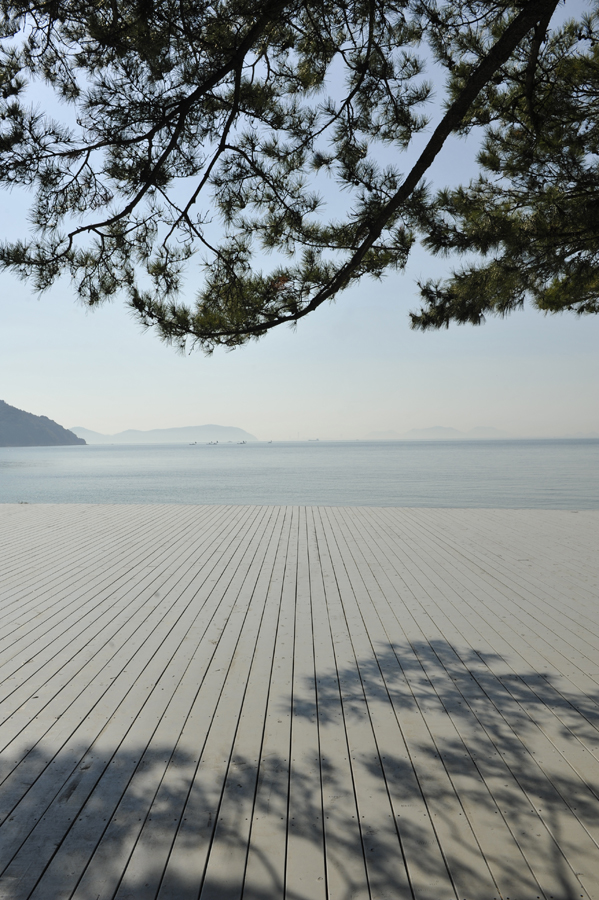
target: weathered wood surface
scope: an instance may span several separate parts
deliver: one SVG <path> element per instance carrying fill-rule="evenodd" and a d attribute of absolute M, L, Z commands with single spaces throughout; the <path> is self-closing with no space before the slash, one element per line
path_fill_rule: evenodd
<path fill-rule="evenodd" d="M 558 900 L 599 899 L 599 512 L 255 507 L 0 505 L 0 899 L 5 900 L 242 900 Z"/>

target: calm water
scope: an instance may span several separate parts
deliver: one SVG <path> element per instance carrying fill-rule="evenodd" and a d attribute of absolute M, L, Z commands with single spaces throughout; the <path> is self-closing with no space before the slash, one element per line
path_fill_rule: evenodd
<path fill-rule="evenodd" d="M 311 442 L 204 445 L 108 445 L 42 448 L 0 448 L 0 502 L 263 504 L 304 504 L 436 507 L 473 507 L 599 509 L 599 440 L 547 440 L 543 441 L 393 442 Z"/>

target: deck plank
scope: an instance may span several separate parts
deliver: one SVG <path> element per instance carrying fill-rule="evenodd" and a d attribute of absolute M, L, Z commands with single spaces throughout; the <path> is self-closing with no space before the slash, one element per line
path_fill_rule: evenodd
<path fill-rule="evenodd" d="M 73 840 L 86 831 L 86 824 L 93 829 L 102 820 L 85 814 L 85 807 L 99 784 L 103 803 L 112 812 L 113 785 L 122 783 L 145 748 L 144 735 L 155 728 L 168 697 L 162 683 L 167 662 L 181 644 L 197 611 L 192 601 L 197 588 L 192 582 L 189 592 L 179 591 L 170 602 L 167 586 L 161 603 L 155 605 L 151 614 L 152 621 L 146 621 L 127 642 L 124 655 L 116 658 L 117 674 L 102 685 L 106 688 L 100 699 L 83 715 L 69 707 L 59 719 L 60 739 L 68 734 L 68 739 L 17 805 L 11 811 L 9 837 L 3 844 L 0 859 L 4 858 L 19 846 L 7 870 L 7 877 L 11 878 L 13 869 L 18 871 L 21 884 L 37 878 L 37 873 L 50 862 L 61 839 L 60 823 L 66 825 L 79 816 L 80 828 L 68 832 Z M 33 816 L 35 820 L 34 828 L 27 834 Z M 228 582 L 230 576 L 225 569 L 224 575 Z"/>
<path fill-rule="evenodd" d="M 264 566 L 255 590 L 267 599 L 261 610 L 261 619 L 252 663 L 243 698 L 238 727 L 234 741 L 206 872 L 200 896 L 202 900 L 235 900 L 239 895 L 239 885 L 243 882 L 246 865 L 255 795 L 263 748 L 265 717 L 271 690 L 276 641 L 281 609 L 281 591 L 292 518 L 291 514 L 281 510 L 280 515 L 286 517 L 272 537 L 277 546 L 273 548 L 272 567 Z"/>
<path fill-rule="evenodd" d="M 280 612 L 272 665 L 269 695 L 264 722 L 263 738 L 250 832 L 243 895 L 246 900 L 274 900 L 285 895 L 285 875 L 289 805 L 289 778 L 291 753 L 294 652 L 296 636 L 296 591 L 299 519 L 297 510 L 289 510 L 289 536 L 285 550 L 285 566 L 282 575 Z"/>
<path fill-rule="evenodd" d="M 175 628 L 163 636 L 163 643 L 152 658 L 152 665 L 161 673 L 155 687 L 148 684 L 146 671 L 135 683 L 128 699 L 134 713 L 139 702 L 134 699 L 133 691 L 147 694 L 147 701 L 133 721 L 118 749 L 114 774 L 107 767 L 79 814 L 86 823 L 55 855 L 40 887 L 39 898 L 57 898 L 76 896 L 112 897 L 120 879 L 143 819 L 140 797 L 146 798 L 143 811 L 147 814 L 163 768 L 158 760 L 168 761 L 168 745 L 189 708 L 189 699 L 197 689 L 195 663 L 199 647 L 206 631 L 207 620 L 216 597 L 212 596 L 212 604 L 205 604 L 198 610 L 197 584 L 192 584 L 180 595 L 186 602 Z M 93 814 L 97 794 L 114 813 L 104 825 Z M 73 871 L 73 883 L 70 889 L 64 874 L 67 864 Z M 131 828 L 131 812 L 137 810 L 137 828 Z M 225 567 L 224 574 L 227 583 L 230 577 Z M 178 609 L 173 605 L 170 610 L 176 614 Z"/>
<path fill-rule="evenodd" d="M 405 847 L 397 826 L 388 770 L 384 757 L 386 749 L 390 758 L 397 748 L 381 746 L 383 736 L 376 730 L 368 683 L 373 680 L 374 671 L 364 672 L 370 660 L 364 658 L 363 631 L 360 627 L 360 615 L 353 598 L 353 587 L 337 543 L 328 532 L 327 549 L 335 571 L 336 590 L 330 590 L 327 599 L 337 663 L 337 670 L 342 699 L 346 710 L 345 721 L 352 764 L 367 872 L 372 897 L 382 900 L 392 900 L 394 890 L 402 896 L 411 896 L 412 888 L 406 866 Z"/>
<path fill-rule="evenodd" d="M 0 900 L 537 900 L 599 900 L 599 511 L 283 507 L 29 505 L 0 505 Z"/>
<path fill-rule="evenodd" d="M 308 521 L 308 541 L 317 699 L 317 710 L 321 756 L 321 774 L 324 830 L 325 834 L 325 861 L 328 896 L 333 900 L 368 900 L 370 893 L 364 856 L 364 837 L 361 828 L 354 773 L 346 724 L 346 710 L 340 685 L 332 622 L 335 616 L 327 600 L 336 594 L 336 582 L 327 547 L 323 539 L 317 510 L 310 510 Z"/>

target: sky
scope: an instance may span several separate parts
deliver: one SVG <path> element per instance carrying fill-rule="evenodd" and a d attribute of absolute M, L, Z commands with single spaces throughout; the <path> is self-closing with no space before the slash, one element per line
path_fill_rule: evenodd
<path fill-rule="evenodd" d="M 547 315 L 528 309 L 477 327 L 455 326 L 441 332 L 420 333 L 410 330 L 408 311 L 419 308 L 416 278 L 447 274 L 451 264 L 416 250 L 405 273 L 391 273 L 381 282 L 365 280 L 299 323 L 295 329 L 280 327 L 259 341 L 233 351 L 218 350 L 209 358 L 198 352 L 185 356 L 160 342 L 151 331 L 143 332 L 119 300 L 91 312 L 80 307 L 67 280 L 39 298 L 10 274 L 0 272 L 0 399 L 33 413 L 46 415 L 67 427 L 79 426 L 110 434 L 129 428 L 149 429 L 213 423 L 242 427 L 262 440 L 355 439 L 379 431 L 448 426 L 462 430 L 491 425 L 517 437 L 547 437 L 599 433 L 599 316 Z M 472 154 L 458 138 L 446 147 L 430 175 L 436 184 L 467 180 L 473 174 Z M 0 236 L 4 238 L 26 233 L 26 205 L 24 195 L 4 193 L 0 201 Z"/>
<path fill-rule="evenodd" d="M 78 305 L 66 285 L 37 300 L 24 285 L 4 273 L 1 278 L 0 399 L 38 415 L 44 414 L 67 427 L 80 426 L 110 434 L 128 428 L 145 429 L 214 423 L 242 427 L 262 440 L 353 439 L 377 430 L 404 431 L 438 425 L 464 429 L 490 425 L 518 436 L 550 436 L 599 431 L 599 340 L 599 317 L 545 316 L 530 309 L 479 327 L 459 326 L 438 333 L 417 333 L 410 330 L 407 312 L 417 304 L 411 275 L 391 275 L 381 283 L 366 282 L 300 323 L 296 329 L 280 328 L 260 341 L 231 352 L 217 350 L 211 358 L 198 353 L 184 357 L 160 342 L 152 332 L 143 332 L 123 306 L 116 302 L 89 313 Z"/>

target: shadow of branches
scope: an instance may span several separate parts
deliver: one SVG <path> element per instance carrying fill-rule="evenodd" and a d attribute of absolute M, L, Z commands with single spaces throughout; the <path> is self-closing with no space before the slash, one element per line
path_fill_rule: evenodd
<path fill-rule="evenodd" d="M 599 821 L 599 693 L 566 690 L 558 676 L 513 670 L 498 656 L 456 649 L 446 641 L 376 647 L 376 652 L 342 668 L 296 683 L 292 707 L 275 694 L 269 709 L 293 737 L 290 755 L 269 742 L 269 719 L 256 753 L 235 743 L 229 753 L 211 755 L 191 742 L 136 743 L 124 738 L 112 743 L 100 735 L 90 742 L 17 744 L 0 755 L 0 897 L 4 900 L 168 900 L 296 900 L 378 898 L 497 900 L 577 900 L 597 885 Z"/>

